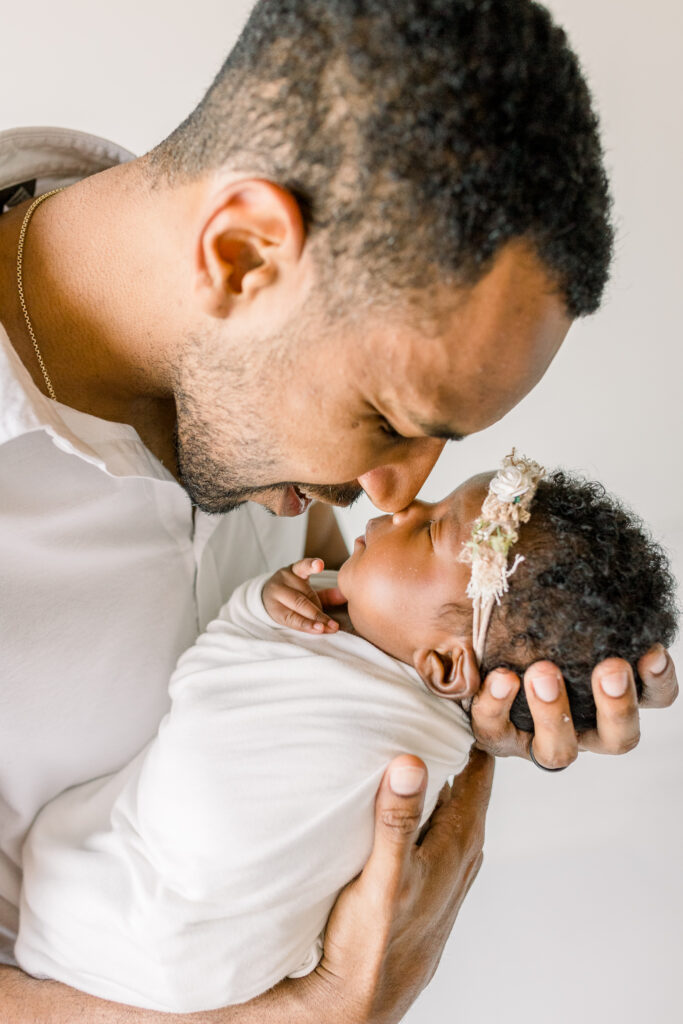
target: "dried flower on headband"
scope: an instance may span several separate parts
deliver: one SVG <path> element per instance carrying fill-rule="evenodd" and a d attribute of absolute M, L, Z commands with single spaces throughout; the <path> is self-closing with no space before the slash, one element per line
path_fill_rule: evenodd
<path fill-rule="evenodd" d="M 474 522 L 471 539 L 464 546 L 459 560 L 472 564 L 472 569 L 467 592 L 473 603 L 473 644 L 477 661 L 481 662 L 491 613 L 494 605 L 508 589 L 508 579 L 524 559 L 519 554 L 509 569 L 507 563 L 510 549 L 517 542 L 519 525 L 530 520 L 530 508 L 539 482 L 545 474 L 544 468 L 534 461 L 517 454 L 514 448 L 503 460 L 501 468 L 491 482 L 482 509 L 481 516 Z"/>

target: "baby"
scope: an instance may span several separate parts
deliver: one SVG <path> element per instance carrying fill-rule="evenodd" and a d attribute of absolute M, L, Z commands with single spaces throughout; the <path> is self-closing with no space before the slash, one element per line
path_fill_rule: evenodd
<path fill-rule="evenodd" d="M 170 685 L 172 705 L 155 739 L 123 771 L 69 790 L 42 809 L 24 846 L 24 881 L 16 959 L 25 970 L 119 1002 L 178 1013 L 205 1010 L 249 1000 L 281 979 L 310 972 L 319 960 L 325 923 L 339 890 L 362 868 L 372 846 L 374 796 L 387 762 L 399 752 L 414 752 L 427 763 L 426 820 L 446 779 L 464 768 L 472 740 L 465 706 L 479 687 L 480 673 L 502 664 L 522 673 L 534 660 L 551 659 L 563 669 L 576 729 L 587 729 L 596 721 L 590 681 L 593 665 L 611 654 L 627 657 L 633 666 L 655 641 L 672 642 L 676 624 L 673 581 L 663 553 L 637 521 L 599 486 L 557 472 L 544 479 L 541 467 L 512 453 L 499 473 L 475 476 L 435 506 L 416 501 L 399 514 L 372 519 L 334 581 L 316 599 L 305 580 L 317 566 L 310 560 L 240 587 L 205 633 L 181 658 Z M 511 715 L 521 729 L 533 725 L 522 694 Z M 322 610 L 324 600 L 341 627 Z"/>

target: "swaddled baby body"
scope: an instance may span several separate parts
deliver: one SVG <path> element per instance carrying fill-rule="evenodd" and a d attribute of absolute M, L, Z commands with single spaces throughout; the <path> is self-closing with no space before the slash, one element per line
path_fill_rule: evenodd
<path fill-rule="evenodd" d="M 169 687 L 173 704 L 154 741 L 122 772 L 69 790 L 42 809 L 26 841 L 17 960 L 27 973 L 54 978 L 100 997 L 160 1010 L 187 1012 L 247 1001 L 286 976 L 311 971 L 319 959 L 325 922 L 338 892 L 364 865 L 372 843 L 374 797 L 386 764 L 399 752 L 414 752 L 430 770 L 424 818 L 431 812 L 444 781 L 464 767 L 472 740 L 468 719 L 458 702 L 475 694 L 480 677 L 472 639 L 472 604 L 466 593 L 471 567 L 460 560 L 492 478 L 487 474 L 472 478 L 436 506 L 415 502 L 401 513 L 372 520 L 339 573 L 338 586 L 348 601 L 342 630 L 319 636 L 276 625 L 263 606 L 272 604 L 272 581 L 257 579 L 240 588 L 193 647 L 181 657 Z M 634 518 L 595 486 L 557 474 L 540 484 L 514 551 L 523 557 L 491 619 L 482 656 L 483 665 L 507 664 L 521 671 L 533 661 L 552 657 L 566 672 L 576 728 L 591 724 L 591 666 L 604 657 L 621 654 L 634 663 L 657 640 L 670 641 L 675 629 L 673 583 L 663 555 Z M 522 723 L 525 710 L 522 697 L 514 713 Z"/>

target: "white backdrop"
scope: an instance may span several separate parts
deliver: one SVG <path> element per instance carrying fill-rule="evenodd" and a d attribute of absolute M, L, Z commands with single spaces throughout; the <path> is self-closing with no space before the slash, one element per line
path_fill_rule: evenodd
<path fill-rule="evenodd" d="M 405 1018 L 411 1024 L 465 1021 L 469 1024 L 566 1024 L 579 1020 L 587 1024 L 678 1024 L 683 1018 L 679 976 L 683 945 L 683 817 L 683 699 L 672 711 L 644 713 L 642 744 L 626 758 L 603 759 L 588 754 L 562 776 L 546 776 L 525 763 L 500 762 L 490 814 L 484 868 L 463 909 L 435 980 Z M 678 0 L 553 0 L 549 5 L 567 28 L 592 83 L 601 115 L 616 200 L 618 239 L 616 271 L 603 311 L 574 327 L 554 364 L 535 392 L 493 429 L 447 449 L 423 491 L 426 498 L 439 497 L 471 473 L 494 465 L 513 443 L 547 465 L 562 464 L 597 476 L 638 509 L 673 554 L 679 577 L 683 578 L 682 341 L 678 306 L 681 286 L 683 76 L 680 62 L 683 10 Z M 68 126 L 106 136 L 139 153 L 156 143 L 191 109 L 213 77 L 251 5 L 245 0 L 118 0 L 115 5 L 76 0 L 36 0 L 5 11 L 0 39 L 0 128 L 31 124 Z M 371 507 L 360 505 L 340 517 L 349 539 L 360 531 Z M 678 660 L 683 675 L 683 645 L 678 646 Z"/>

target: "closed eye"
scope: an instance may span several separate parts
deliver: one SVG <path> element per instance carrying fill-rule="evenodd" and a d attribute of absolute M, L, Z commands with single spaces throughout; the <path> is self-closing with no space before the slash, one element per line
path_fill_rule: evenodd
<path fill-rule="evenodd" d="M 394 428 L 385 417 L 380 417 L 379 428 L 382 433 L 393 440 L 398 441 L 408 440 Z"/>

